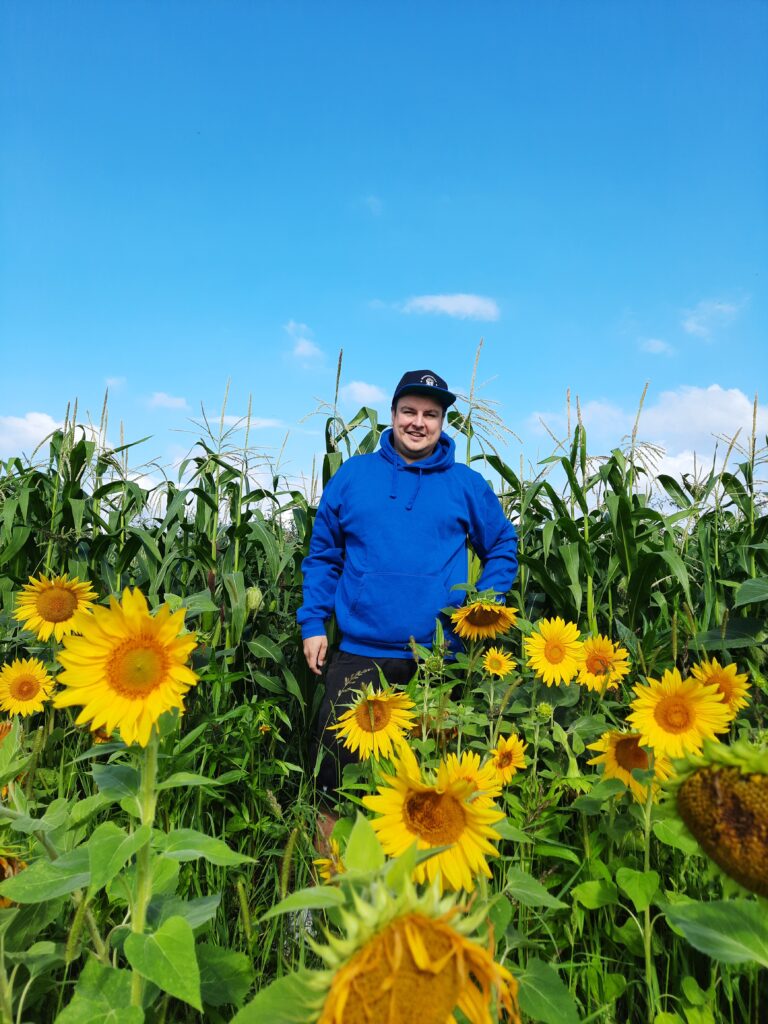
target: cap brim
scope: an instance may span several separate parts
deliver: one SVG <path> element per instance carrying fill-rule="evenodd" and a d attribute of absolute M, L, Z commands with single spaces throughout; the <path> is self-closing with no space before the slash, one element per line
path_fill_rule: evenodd
<path fill-rule="evenodd" d="M 432 386 L 407 385 L 397 392 L 393 398 L 393 406 L 398 399 L 408 394 L 417 394 L 432 398 L 441 403 L 445 410 L 456 401 L 456 396 L 449 391 Z"/>

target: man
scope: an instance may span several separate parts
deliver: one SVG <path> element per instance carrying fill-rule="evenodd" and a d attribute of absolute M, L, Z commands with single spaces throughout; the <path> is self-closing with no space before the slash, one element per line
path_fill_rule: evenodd
<path fill-rule="evenodd" d="M 308 555 L 303 562 L 304 602 L 297 615 L 302 631 L 304 653 L 310 670 L 320 676 L 327 661 L 326 623 L 334 612 L 341 635 L 340 649 L 327 665 L 325 697 L 318 720 L 318 742 L 334 746 L 325 730 L 334 717 L 334 708 L 349 702 L 352 690 L 379 679 L 379 668 L 391 684 L 405 684 L 416 670 L 410 640 L 429 648 L 441 608 L 461 605 L 465 593 L 451 589 L 467 580 L 467 538 L 484 565 L 477 589 L 505 593 L 513 583 L 517 569 L 517 536 L 494 493 L 479 473 L 455 461 L 455 444 L 442 430 L 445 411 L 456 400 L 443 379 L 431 370 L 405 372 L 393 394 L 391 429 L 383 433 L 378 451 L 345 461 L 325 488 L 318 508 Z M 328 790 L 338 786 L 337 766 L 325 758 L 318 780 Z M 444 619 L 445 637 L 451 651 L 460 649 L 460 642 Z M 355 759 L 337 745 L 340 765 Z"/>

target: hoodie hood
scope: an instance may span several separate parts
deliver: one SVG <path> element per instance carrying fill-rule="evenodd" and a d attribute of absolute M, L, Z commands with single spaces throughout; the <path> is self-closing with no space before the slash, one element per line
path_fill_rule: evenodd
<path fill-rule="evenodd" d="M 383 432 L 380 442 L 379 454 L 392 465 L 392 471 L 389 497 L 393 500 L 398 499 L 398 474 L 403 471 L 417 475 L 416 487 L 407 500 L 405 510 L 409 512 L 413 510 L 421 490 L 422 477 L 424 473 L 442 472 L 451 469 L 455 462 L 455 444 L 449 436 L 442 431 L 435 448 L 430 456 L 410 463 L 405 461 L 394 447 L 392 442 L 393 432 L 391 428 Z"/>

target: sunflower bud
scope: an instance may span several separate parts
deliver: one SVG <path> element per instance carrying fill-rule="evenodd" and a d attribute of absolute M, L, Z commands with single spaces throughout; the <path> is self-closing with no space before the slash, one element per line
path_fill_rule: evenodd
<path fill-rule="evenodd" d="M 549 702 L 540 702 L 536 707 L 535 712 L 538 718 L 544 721 L 547 721 L 551 719 L 554 713 L 554 708 Z"/>

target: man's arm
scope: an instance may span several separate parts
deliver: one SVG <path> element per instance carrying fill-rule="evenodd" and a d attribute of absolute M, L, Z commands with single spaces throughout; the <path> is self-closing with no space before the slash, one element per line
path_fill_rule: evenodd
<path fill-rule="evenodd" d="M 328 645 L 324 625 L 333 612 L 336 590 L 343 566 L 344 551 L 343 536 L 339 521 L 339 508 L 334 499 L 338 488 L 334 486 L 335 478 L 330 481 L 323 494 L 316 515 L 308 555 L 302 562 L 303 584 L 303 603 L 297 613 L 297 621 L 301 627 L 304 654 L 311 672 L 319 675 L 324 664 Z"/>
<path fill-rule="evenodd" d="M 470 512 L 470 530 L 469 537 L 473 548 L 483 563 L 483 571 L 476 585 L 479 591 L 491 589 L 505 595 L 515 581 L 518 568 L 518 542 L 516 530 L 504 514 L 500 501 L 488 484 L 480 477 L 481 482 L 475 495 Z"/>

